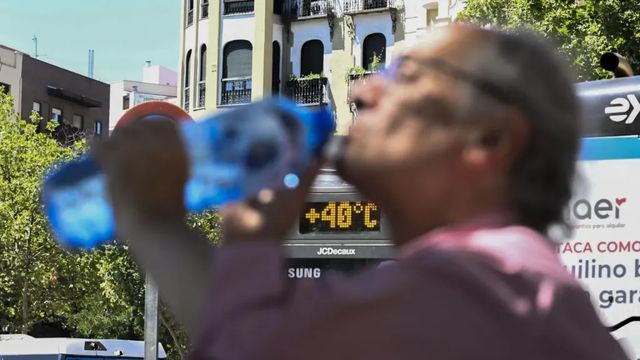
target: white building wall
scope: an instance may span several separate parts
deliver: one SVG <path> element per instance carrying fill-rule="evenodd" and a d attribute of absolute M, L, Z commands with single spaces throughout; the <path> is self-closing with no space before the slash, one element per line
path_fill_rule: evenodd
<path fill-rule="evenodd" d="M 392 48 L 395 42 L 395 38 L 392 29 L 392 22 L 389 13 L 385 11 L 386 12 L 381 12 L 365 14 L 359 14 L 354 16 L 355 33 L 355 37 L 352 43 L 353 49 L 353 53 L 356 66 L 362 65 L 363 42 L 368 35 L 375 33 L 381 33 L 385 36 L 386 42 L 386 66 L 390 63 L 392 52 Z"/>
<path fill-rule="evenodd" d="M 300 76 L 301 68 L 301 55 L 302 47 L 307 41 L 314 40 L 320 40 L 323 44 L 324 49 L 323 70 L 328 77 L 329 65 L 332 49 L 332 45 L 330 37 L 330 32 L 326 18 L 319 18 L 317 19 L 313 19 L 294 22 L 291 27 L 291 29 L 293 36 L 293 42 L 291 50 L 292 71 L 294 76 Z"/>
<path fill-rule="evenodd" d="M 412 46 L 425 36 L 427 32 L 427 8 L 438 6 L 438 0 L 416 0 L 405 2 L 405 46 Z"/>
<path fill-rule="evenodd" d="M 247 40 L 253 45 L 255 42 L 255 24 L 254 13 L 249 14 L 231 15 L 223 15 L 221 23 L 221 44 L 220 51 L 221 49 L 220 65 L 222 58 L 222 51 L 226 43 L 236 40 Z"/>
<path fill-rule="evenodd" d="M 438 13 L 434 26 L 439 27 L 446 26 L 455 20 L 458 13 L 464 9 L 465 4 L 465 0 L 413 0 L 411 1 L 405 1 L 405 46 L 409 47 L 424 39 L 429 39 L 429 34 L 432 29 L 428 24 L 427 13 L 427 9 L 437 9 Z"/>
<path fill-rule="evenodd" d="M 286 44 L 284 44 L 284 26 L 276 23 L 274 23 L 273 28 L 272 41 L 276 41 L 279 45 L 280 49 L 280 71 L 279 75 L 280 81 L 280 88 L 282 89 L 283 84 L 288 80 L 285 76 L 284 55 L 283 57 L 284 52 L 284 48 Z"/>
<path fill-rule="evenodd" d="M 147 83 L 135 81 L 128 81 L 126 80 L 110 84 L 110 101 L 109 130 L 112 131 L 116 126 L 118 121 L 128 109 L 123 109 L 123 97 L 129 94 L 129 108 L 148 101 L 168 101 L 177 98 L 177 87 L 151 83 Z"/>
<path fill-rule="evenodd" d="M 197 50 L 197 54 L 196 69 L 199 69 L 199 65 L 201 61 L 200 56 L 200 50 L 202 45 L 207 45 L 207 61 L 210 65 L 215 57 L 215 55 L 209 52 L 210 42 L 210 35 L 209 26 L 210 22 L 209 18 L 199 20 L 198 24 L 199 30 L 198 28 Z M 196 72 L 194 80 L 196 85 L 199 79 L 199 74 Z"/>
<path fill-rule="evenodd" d="M 273 41 L 277 41 L 279 44 L 281 48 L 281 52 L 282 54 L 282 49 L 285 45 L 283 41 L 284 39 L 284 26 L 279 24 L 274 24 L 273 27 Z"/>
<path fill-rule="evenodd" d="M 142 82 L 147 83 L 160 84 L 164 85 L 177 86 L 177 73 L 174 71 L 160 65 L 153 65 L 151 66 L 145 66 L 143 69 L 143 77 Z"/>
<path fill-rule="evenodd" d="M 191 106 L 194 110 L 200 110 L 204 108 L 204 106 L 200 106 L 199 101 L 200 93 L 199 95 L 200 67 L 201 60 L 200 53 L 202 45 L 207 45 L 207 62 L 210 64 L 213 59 L 213 55 L 209 51 L 209 25 L 210 21 L 209 18 L 197 20 L 197 38 L 194 46 L 193 67 L 192 88 L 193 86 L 192 94 L 193 98 Z M 205 75 L 207 74 L 207 70 L 205 68 Z M 199 4 L 198 7 L 200 10 Z"/>
<path fill-rule="evenodd" d="M 110 86 L 110 98 L 109 121 L 109 125 L 108 127 L 110 132 L 114 129 L 118 121 L 124 112 L 123 108 L 123 96 L 126 95 L 124 88 L 124 80 L 119 82 L 111 83 Z"/>
<path fill-rule="evenodd" d="M 15 50 L 0 46 L 0 82 L 10 85 L 10 93 L 13 97 L 14 101 L 14 109 L 16 113 L 20 113 L 21 109 L 22 100 L 21 96 L 22 92 L 21 86 L 22 64 L 22 60 L 23 54 Z M 20 114 L 24 118 L 28 118 L 29 114 Z"/>
<path fill-rule="evenodd" d="M 190 76 L 189 77 L 190 82 L 186 85 L 189 87 L 190 97 L 189 95 L 190 103 L 190 108 L 193 108 L 195 103 L 196 98 L 194 82 L 196 74 L 194 70 L 198 55 L 197 42 L 198 33 L 197 28 L 197 14 L 199 7 L 197 1 L 194 1 L 194 23 L 190 26 L 186 27 L 184 31 L 184 36 L 182 64 L 180 64 L 181 73 L 180 73 L 179 77 L 181 84 L 181 88 L 184 88 L 185 76 L 188 70 Z M 190 67 L 187 70 L 186 56 L 189 51 L 191 51 Z M 181 100 L 185 94 L 181 94 Z M 187 109 L 188 111 L 192 109 Z"/>
<path fill-rule="evenodd" d="M 458 13 L 465 9 L 465 4 L 466 6 L 465 0 L 452 0 L 450 1 L 449 10 L 449 14 L 453 20 L 454 19 L 455 19 Z"/>

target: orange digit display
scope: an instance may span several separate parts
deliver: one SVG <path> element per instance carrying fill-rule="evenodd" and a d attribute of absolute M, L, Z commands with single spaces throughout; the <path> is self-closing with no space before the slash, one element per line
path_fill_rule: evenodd
<path fill-rule="evenodd" d="M 313 202 L 307 203 L 299 218 L 299 231 L 302 234 L 317 233 L 350 233 L 371 232 L 380 231 L 380 224 L 381 214 L 378 206 L 371 202 L 329 201 L 331 202 Z"/>

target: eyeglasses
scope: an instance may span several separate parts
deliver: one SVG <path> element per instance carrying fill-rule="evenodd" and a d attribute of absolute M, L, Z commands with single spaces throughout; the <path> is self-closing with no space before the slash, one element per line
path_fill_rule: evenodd
<path fill-rule="evenodd" d="M 499 101 L 507 105 L 511 105 L 519 103 L 519 97 L 517 92 L 507 89 L 490 80 L 480 77 L 465 70 L 457 67 L 443 60 L 434 58 L 428 59 L 416 59 L 403 56 L 393 61 L 388 68 L 383 71 L 382 75 L 385 79 L 390 81 L 396 79 L 398 72 L 402 65 L 408 61 L 412 61 L 421 66 L 436 70 L 449 76 L 468 83 L 475 87 L 482 92 L 487 94 Z"/>

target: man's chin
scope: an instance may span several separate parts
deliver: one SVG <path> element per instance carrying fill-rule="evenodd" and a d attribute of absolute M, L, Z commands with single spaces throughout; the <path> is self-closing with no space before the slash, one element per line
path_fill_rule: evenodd
<path fill-rule="evenodd" d="M 379 176 L 377 169 L 377 164 L 373 163 L 369 160 L 361 156 L 356 149 L 350 148 L 350 137 L 346 136 L 342 141 L 340 151 L 335 153 L 332 162 L 338 174 L 342 179 L 359 188 L 366 186 L 372 181 L 374 177 Z"/>
<path fill-rule="evenodd" d="M 362 190 L 369 185 L 377 174 L 375 174 L 372 168 L 365 165 L 360 161 L 356 161 L 348 156 L 343 156 L 334 163 L 338 174 L 342 179 Z"/>

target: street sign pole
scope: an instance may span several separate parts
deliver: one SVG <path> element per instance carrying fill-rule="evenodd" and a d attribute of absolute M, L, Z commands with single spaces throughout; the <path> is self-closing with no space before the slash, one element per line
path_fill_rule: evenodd
<path fill-rule="evenodd" d="M 144 346 L 145 350 L 144 357 L 145 360 L 158 360 L 158 289 L 157 285 L 150 276 L 149 274 L 146 274 L 145 279 L 145 302 L 144 325 Z"/>

